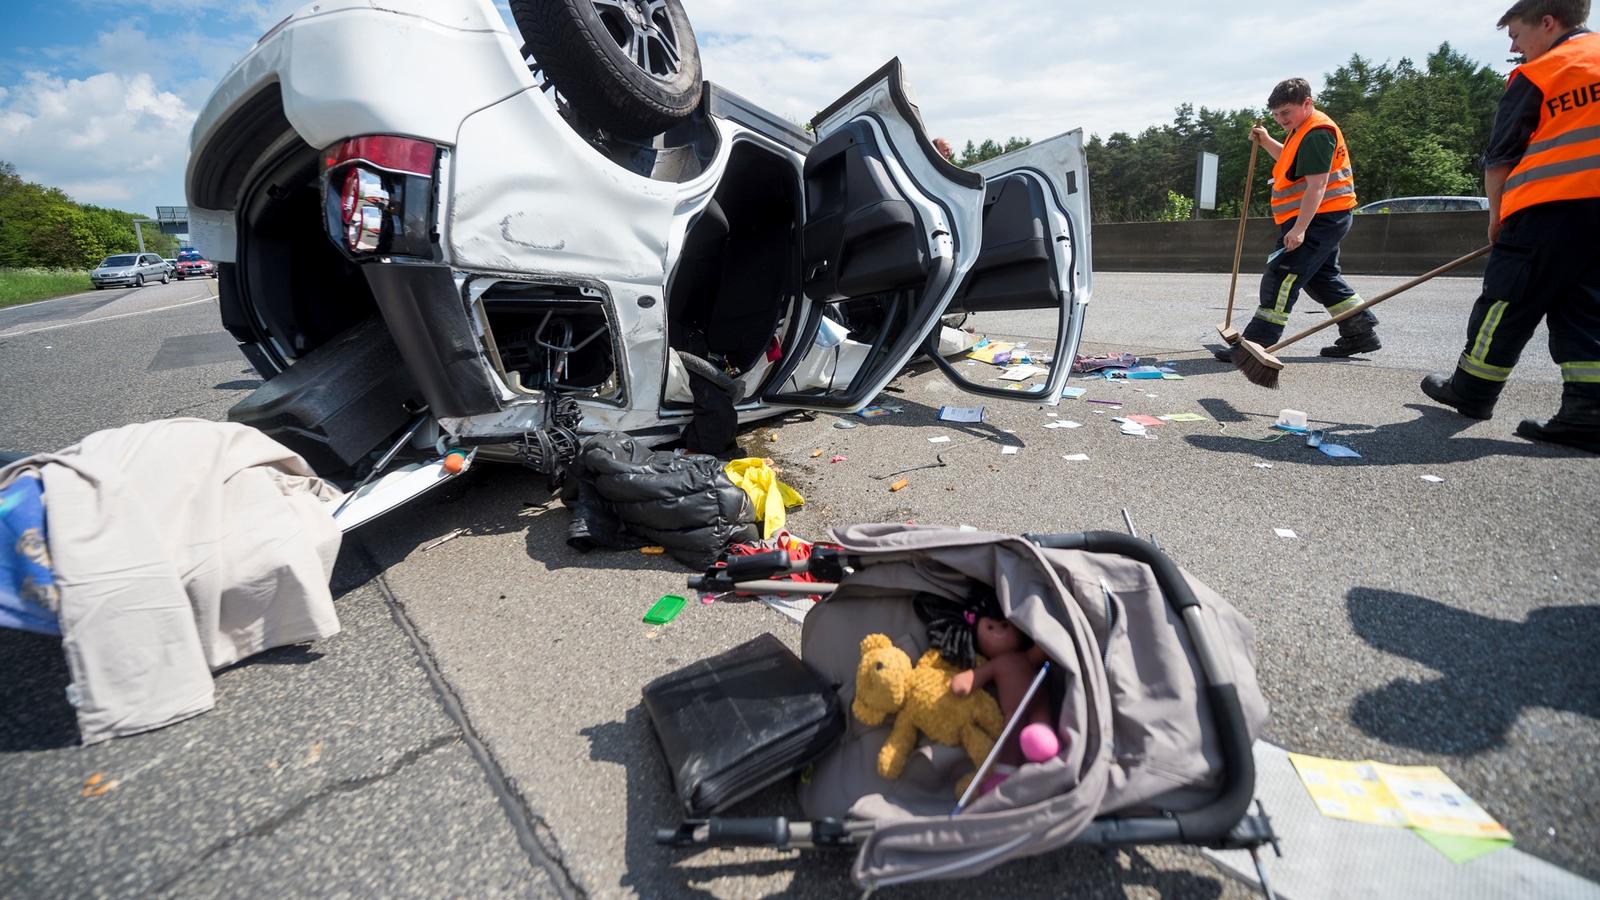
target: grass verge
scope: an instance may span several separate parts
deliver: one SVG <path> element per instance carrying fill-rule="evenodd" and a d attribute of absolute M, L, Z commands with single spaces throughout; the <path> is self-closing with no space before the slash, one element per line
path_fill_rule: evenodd
<path fill-rule="evenodd" d="M 86 271 L 66 269 L 18 268 L 0 268 L 0 308 L 86 291 L 93 288 Z"/>

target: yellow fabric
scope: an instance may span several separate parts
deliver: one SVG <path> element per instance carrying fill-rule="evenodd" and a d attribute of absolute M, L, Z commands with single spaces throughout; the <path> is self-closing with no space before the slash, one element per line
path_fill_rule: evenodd
<path fill-rule="evenodd" d="M 790 486 L 781 482 L 767 460 L 762 458 L 744 458 L 730 461 L 725 467 L 725 473 L 733 483 L 743 489 L 751 501 L 762 527 L 763 540 L 770 539 L 775 532 L 784 528 L 786 521 L 786 509 L 803 506 L 804 498 Z"/>

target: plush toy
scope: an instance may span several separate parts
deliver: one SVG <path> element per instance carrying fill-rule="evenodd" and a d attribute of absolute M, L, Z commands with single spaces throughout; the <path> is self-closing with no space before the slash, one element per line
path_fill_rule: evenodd
<path fill-rule="evenodd" d="M 1002 616 L 975 615 L 973 629 L 977 652 L 981 654 L 975 667 L 952 675 L 949 691 L 958 696 L 985 694 L 981 688 L 992 682 L 998 695 L 1000 707 L 1007 721 L 1016 713 L 1045 660 L 1043 650 L 1035 645 L 1012 623 Z M 1047 692 L 1042 690 L 1035 695 L 1021 719 L 1024 724 L 1016 745 L 1003 748 L 999 758 L 1002 763 L 1017 765 L 1025 758 L 1031 762 L 1041 762 L 1057 755 L 1061 748 L 1054 728 L 1051 724 Z"/>
<path fill-rule="evenodd" d="M 862 640 L 852 713 L 866 725 L 880 725 L 890 714 L 897 717 L 878 758 L 877 771 L 883 778 L 898 779 L 915 748 L 920 732 L 936 743 L 964 748 L 976 767 L 987 757 L 1005 724 L 999 706 L 991 695 L 980 690 L 961 697 L 950 692 L 950 679 L 959 669 L 944 660 L 935 648 L 924 653 L 913 669 L 908 655 L 895 646 L 885 634 L 871 634 Z M 958 795 L 971 779 L 970 773 L 957 786 Z"/>

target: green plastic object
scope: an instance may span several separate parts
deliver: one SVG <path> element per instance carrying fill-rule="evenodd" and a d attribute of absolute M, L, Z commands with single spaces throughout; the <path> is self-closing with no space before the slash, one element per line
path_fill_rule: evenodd
<path fill-rule="evenodd" d="M 661 625 L 670 622 L 679 614 L 686 604 L 686 600 L 683 596 L 671 595 L 664 595 L 644 614 L 643 621 L 648 624 Z"/>

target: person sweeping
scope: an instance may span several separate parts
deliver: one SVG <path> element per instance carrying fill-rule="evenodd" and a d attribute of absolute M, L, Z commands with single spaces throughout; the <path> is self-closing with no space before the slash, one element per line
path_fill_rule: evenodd
<path fill-rule="evenodd" d="M 1427 396 L 1470 418 L 1488 420 L 1520 353 L 1541 320 L 1548 317 L 1549 349 L 1563 376 L 1560 410 L 1546 423 L 1524 419 L 1515 430 L 1519 436 L 1600 453 L 1600 236 L 1600 37 L 1585 29 L 1590 0 L 1519 0 L 1498 20 L 1525 61 L 1509 75 L 1484 159 L 1492 244 L 1481 293 L 1469 317 L 1467 343 L 1452 375 L 1428 375 L 1420 385 Z"/>
<path fill-rule="evenodd" d="M 1243 339 L 1264 347 L 1275 343 L 1282 334 L 1298 296 L 1303 290 L 1335 316 L 1362 303 L 1360 296 L 1343 278 L 1339 265 L 1339 245 L 1350 229 L 1356 201 L 1354 176 L 1345 139 L 1336 122 L 1315 107 L 1308 81 L 1294 77 L 1276 85 L 1267 102 L 1275 121 L 1287 131 L 1284 144 L 1274 140 L 1263 126 L 1255 126 L 1250 137 L 1274 158 L 1271 210 L 1281 232 L 1261 282 L 1259 307 L 1242 333 Z M 1347 357 L 1380 349 L 1376 316 L 1368 311 L 1339 323 L 1340 338 L 1320 352 L 1325 357 Z M 1213 352 L 1218 359 L 1233 362 L 1244 349 L 1225 346 Z"/>

